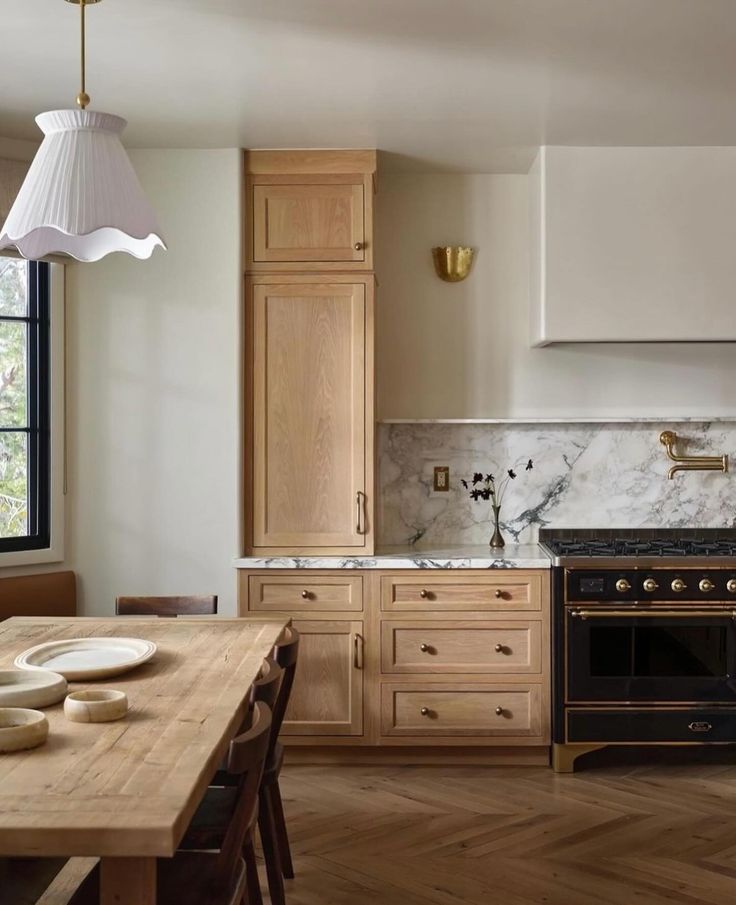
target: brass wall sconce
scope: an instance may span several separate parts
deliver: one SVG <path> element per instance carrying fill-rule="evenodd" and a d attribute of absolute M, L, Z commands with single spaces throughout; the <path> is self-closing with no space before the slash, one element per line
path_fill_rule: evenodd
<path fill-rule="evenodd" d="M 470 272 L 474 257 L 474 249 L 470 247 L 456 246 L 442 246 L 431 249 L 436 273 L 443 280 L 449 282 L 458 282 L 466 279 Z"/>
<path fill-rule="evenodd" d="M 677 441 L 677 434 L 673 431 L 665 431 L 660 434 L 660 443 L 665 447 L 668 458 L 675 463 L 669 470 L 667 479 L 672 479 L 677 472 L 684 471 L 718 471 L 724 473 L 728 472 L 728 456 L 683 456 L 676 453 L 674 448 Z"/>

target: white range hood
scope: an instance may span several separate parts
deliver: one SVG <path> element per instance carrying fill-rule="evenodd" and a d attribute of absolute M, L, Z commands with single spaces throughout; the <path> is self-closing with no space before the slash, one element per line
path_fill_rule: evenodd
<path fill-rule="evenodd" d="M 542 147 L 530 173 L 532 231 L 531 316 L 531 341 L 534 346 L 568 342 L 736 341 L 736 148 L 674 148 Z"/>

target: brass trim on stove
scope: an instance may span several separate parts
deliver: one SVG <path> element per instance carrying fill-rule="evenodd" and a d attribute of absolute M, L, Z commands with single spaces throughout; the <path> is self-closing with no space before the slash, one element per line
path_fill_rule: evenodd
<path fill-rule="evenodd" d="M 580 618 L 584 620 L 588 618 L 623 617 L 636 618 L 647 617 L 651 618 L 675 616 L 686 617 L 692 617 L 720 615 L 729 615 L 736 620 L 736 610 L 732 607 L 718 607 L 714 606 L 706 609 L 693 609 L 686 607 L 675 609 L 654 608 L 644 609 L 633 608 L 627 609 L 606 609 L 602 607 L 595 610 L 571 608 L 567 608 L 568 615 L 575 618 Z"/>

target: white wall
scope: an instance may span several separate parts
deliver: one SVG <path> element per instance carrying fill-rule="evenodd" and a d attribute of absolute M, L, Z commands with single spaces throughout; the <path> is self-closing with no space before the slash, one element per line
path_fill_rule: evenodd
<path fill-rule="evenodd" d="M 383 175 L 380 180 L 377 201 L 378 343 L 377 364 L 380 419 L 407 418 L 658 417 L 736 415 L 736 347 L 732 344 L 584 344 L 531 349 L 529 345 L 529 216 L 527 175 Z M 464 283 L 445 284 L 433 274 L 430 247 L 443 244 L 471 244 L 479 250 L 473 272 Z"/>
<path fill-rule="evenodd" d="M 68 268 L 68 512 L 67 564 L 79 574 L 81 611 L 88 614 L 111 613 L 116 594 L 219 593 L 221 613 L 235 613 L 235 572 L 231 560 L 239 552 L 240 514 L 240 314 L 242 297 L 240 151 L 148 150 L 131 152 L 132 161 L 157 212 L 170 250 L 143 262 L 118 253 L 96 264 L 72 265 Z"/>

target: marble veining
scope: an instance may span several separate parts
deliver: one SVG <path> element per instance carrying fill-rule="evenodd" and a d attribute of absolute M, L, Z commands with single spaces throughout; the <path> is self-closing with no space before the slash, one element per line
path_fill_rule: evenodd
<path fill-rule="evenodd" d="M 402 546 L 379 548 L 374 556 L 366 557 L 312 556 L 280 557 L 248 557 L 235 560 L 236 567 L 246 569 L 463 569 L 487 569 L 550 568 L 550 560 L 544 551 L 536 544 L 511 544 L 498 551 L 491 551 L 488 545 L 417 549 L 412 547 Z"/>
<path fill-rule="evenodd" d="M 470 501 L 459 480 L 478 470 L 502 473 L 506 467 L 520 467 L 518 478 L 510 483 L 501 514 L 502 528 L 508 543 L 536 543 L 539 527 L 716 527 L 736 525 L 736 484 L 733 473 L 685 472 L 667 480 L 669 464 L 658 437 L 661 430 L 672 429 L 678 432 L 678 451 L 693 455 L 730 455 L 736 467 L 736 422 L 652 421 L 607 423 L 447 424 L 436 423 L 384 424 L 379 426 L 379 541 L 382 545 L 415 544 L 425 547 L 487 544 L 492 531 L 490 503 Z M 433 491 L 433 466 L 450 466 L 450 491 Z M 535 463 L 532 472 L 524 472 L 522 466 L 531 457 Z"/>

